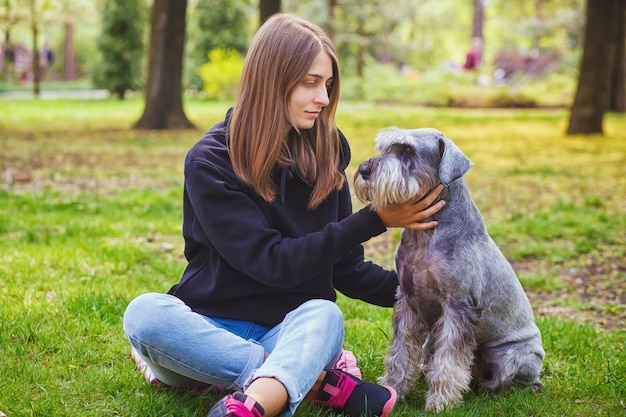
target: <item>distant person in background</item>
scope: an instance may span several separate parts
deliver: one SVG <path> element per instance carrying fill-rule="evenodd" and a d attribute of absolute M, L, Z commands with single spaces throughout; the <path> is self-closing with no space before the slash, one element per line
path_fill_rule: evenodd
<path fill-rule="evenodd" d="M 292 415 L 305 398 L 350 417 L 387 417 L 394 406 L 397 393 L 391 388 L 363 381 L 338 363 L 342 353 L 344 334 L 343 314 L 336 304 L 336 291 L 378 306 L 393 307 L 399 282 L 396 272 L 365 261 L 362 243 L 392 227 L 426 230 L 436 226 L 436 222 L 427 220 L 444 206 L 444 201 L 432 204 L 444 187 L 438 184 L 424 199 L 374 210 L 368 206 L 354 213 L 345 170 L 351 158 L 347 140 L 335 125 L 335 112 L 339 100 L 340 74 L 335 47 L 321 29 L 312 23 L 287 14 L 275 14 L 258 30 L 247 54 L 235 105 L 187 154 L 184 168 L 183 233 L 187 266 L 179 282 L 166 293 L 141 294 L 130 303 L 124 315 L 124 329 L 134 351 L 142 360 L 141 370 L 150 369 L 161 382 L 179 388 L 197 388 L 208 384 L 233 390 L 210 409 L 209 417 L 266 417 Z"/>
<path fill-rule="evenodd" d="M 48 70 L 53 64 L 55 60 L 55 56 L 54 52 L 50 47 L 49 42 L 46 41 L 44 46 L 40 53 L 42 75 L 42 79 L 45 79 Z"/>
<path fill-rule="evenodd" d="M 55 57 L 54 52 L 50 47 L 48 42 L 47 41 L 44 47 L 41 52 L 41 55 L 43 59 L 46 66 L 50 66 L 54 63 Z"/>
<path fill-rule="evenodd" d="M 472 40 L 470 51 L 467 53 L 465 62 L 463 66 L 463 70 L 475 70 L 479 68 L 481 64 L 482 56 L 482 47 L 483 43 L 481 38 L 475 36 Z"/>

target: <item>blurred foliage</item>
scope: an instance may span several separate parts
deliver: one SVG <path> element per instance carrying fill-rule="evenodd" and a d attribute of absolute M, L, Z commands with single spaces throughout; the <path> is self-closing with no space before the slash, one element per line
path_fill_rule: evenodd
<path fill-rule="evenodd" d="M 201 66 L 197 71 L 203 82 L 203 92 L 206 98 L 220 100 L 234 100 L 236 95 L 238 83 L 243 69 L 244 60 L 236 50 L 220 47 L 216 47 L 208 53 L 209 62 Z"/>
<path fill-rule="evenodd" d="M 544 77 L 536 77 L 529 75 L 520 76 L 505 84 L 499 84 L 486 74 L 451 70 L 443 71 L 435 70 L 422 73 L 410 72 L 403 73 L 395 67 L 370 60 L 367 63 L 363 78 L 349 75 L 342 80 L 342 99 L 364 101 L 374 103 L 392 103 L 410 105 L 423 105 L 441 107 L 491 107 L 496 108 L 523 107 L 566 107 L 571 101 L 575 92 L 576 84 L 574 77 L 559 73 L 549 73 Z"/>
<path fill-rule="evenodd" d="M 569 106 L 572 102 L 582 48 L 581 40 L 585 17 L 583 0 L 521 0 L 514 2 L 495 0 L 485 2 L 483 63 L 477 72 L 462 72 L 461 67 L 470 44 L 473 9 L 472 1 L 463 0 L 338 0 L 331 28 L 329 0 L 282 0 L 282 10 L 313 21 L 332 34 L 340 56 L 345 98 L 366 100 L 377 103 L 419 104 L 441 106 L 485 106 L 490 107 Z M 208 52 L 218 46 L 236 50 L 243 56 L 258 25 L 258 2 L 251 0 L 189 0 L 187 26 L 184 86 L 192 93 L 202 90 L 202 81 L 197 69 L 208 62 Z M 94 46 L 104 28 L 106 6 L 113 0 L 99 0 L 100 12 L 89 0 L 75 0 L 55 9 L 56 18 L 42 28 L 41 35 L 49 40 L 59 58 L 52 69 L 51 79 L 61 71 L 63 37 L 62 22 L 74 20 L 77 58 L 82 74 L 93 72 L 96 80 L 105 70 L 106 61 L 101 64 Z M 11 34 L 12 42 L 30 45 L 30 32 L 25 18 L 7 26 L 6 6 L 0 4 L 0 27 Z M 142 29 L 128 41 L 117 36 L 111 48 L 130 50 L 127 42 L 145 40 L 149 27 L 148 13 L 133 20 Z M 134 62 L 145 70 L 147 47 Z M 153 3 L 149 0 L 134 0 L 121 6 L 128 7 L 138 1 L 145 9 Z M 11 0 L 6 3 L 21 9 L 20 2 Z M 13 84 L 9 80 L 3 88 L 10 89 Z"/>
<path fill-rule="evenodd" d="M 94 87 L 103 88 L 122 99 L 124 98 L 127 90 L 135 90 L 141 88 L 142 70 L 141 64 L 144 50 L 143 36 L 144 26 L 143 22 L 147 14 L 143 0 L 105 0 L 102 18 L 102 33 L 98 41 L 98 48 L 101 54 L 99 65 L 94 68 L 93 77 Z"/>
<path fill-rule="evenodd" d="M 250 24 L 255 21 L 252 17 L 254 10 L 250 0 L 199 0 L 191 2 L 190 13 L 187 30 L 188 35 L 187 56 L 187 87 L 197 91 L 203 89 L 202 79 L 199 75 L 198 69 L 207 62 L 207 57 L 211 51 L 218 47 L 238 51 L 241 55 L 245 55 L 251 34 L 254 29 Z M 228 92 L 224 92 L 224 96 L 228 96 Z"/>

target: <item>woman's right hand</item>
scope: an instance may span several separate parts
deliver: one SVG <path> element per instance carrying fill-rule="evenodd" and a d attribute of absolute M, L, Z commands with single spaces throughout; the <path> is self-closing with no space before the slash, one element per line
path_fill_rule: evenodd
<path fill-rule="evenodd" d="M 431 191 L 426 196 L 419 200 L 412 200 L 405 203 L 390 205 L 375 210 L 387 228 L 398 227 L 416 230 L 425 230 L 433 228 L 438 225 L 436 221 L 422 222 L 426 219 L 432 216 L 444 207 L 445 201 L 441 200 L 434 204 L 432 204 L 444 188 L 444 186 L 440 184 Z"/>

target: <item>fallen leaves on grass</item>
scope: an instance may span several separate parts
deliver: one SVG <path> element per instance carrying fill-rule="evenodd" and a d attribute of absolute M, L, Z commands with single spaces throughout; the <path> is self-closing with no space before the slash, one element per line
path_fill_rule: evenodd
<path fill-rule="evenodd" d="M 626 260 L 621 256 L 603 253 L 587 254 L 576 260 L 576 265 L 550 265 L 556 272 L 556 276 L 561 285 L 559 289 L 552 291 L 538 290 L 529 288 L 525 289 L 537 315 L 559 317 L 591 323 L 600 328 L 608 330 L 624 329 L 626 321 Z M 529 260 L 515 262 L 513 266 L 517 273 L 533 274 L 548 267 L 545 263 Z"/>

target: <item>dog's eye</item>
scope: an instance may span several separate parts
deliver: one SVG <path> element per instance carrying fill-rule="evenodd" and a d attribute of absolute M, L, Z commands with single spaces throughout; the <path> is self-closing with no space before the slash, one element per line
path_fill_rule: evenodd
<path fill-rule="evenodd" d="M 408 146 L 407 145 L 404 149 L 404 153 L 408 155 L 410 155 L 414 154 L 414 149 L 412 147 Z"/>

